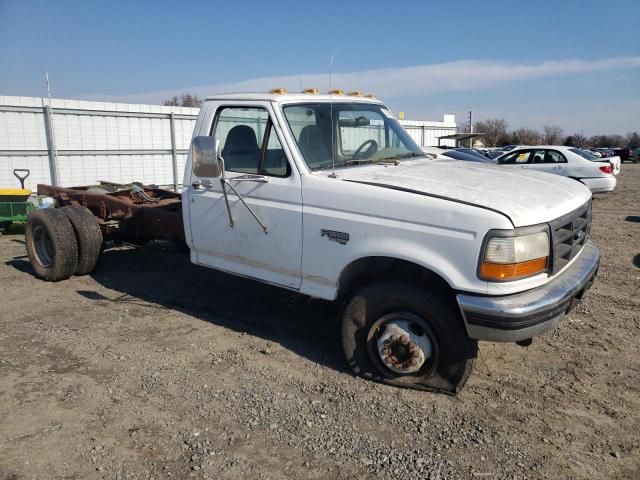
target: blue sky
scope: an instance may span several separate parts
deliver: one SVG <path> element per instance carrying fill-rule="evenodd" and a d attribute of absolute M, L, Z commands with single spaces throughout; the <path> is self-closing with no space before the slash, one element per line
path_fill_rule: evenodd
<path fill-rule="evenodd" d="M 226 1 L 154 2 L 0 0 L 0 95 L 44 96 L 43 71 L 49 70 L 54 97 L 158 103 L 172 94 L 191 91 L 203 96 L 221 91 L 262 90 L 281 85 L 297 91 L 301 84 L 327 89 L 329 59 L 335 48 L 334 86 L 362 90 L 372 90 L 395 111 L 405 111 L 407 118 L 436 120 L 449 112 L 461 116 L 472 107 L 476 119 L 499 116 L 507 119 L 512 127 L 560 124 L 567 132 L 622 133 L 640 129 L 640 1 L 614 0 L 497 1 L 469 2 L 388 1 L 240 2 Z"/>

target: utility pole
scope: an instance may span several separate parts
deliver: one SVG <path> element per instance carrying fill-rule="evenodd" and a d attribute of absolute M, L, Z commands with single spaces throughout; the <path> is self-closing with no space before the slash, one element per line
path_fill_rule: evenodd
<path fill-rule="evenodd" d="M 469 133 L 473 133 L 472 113 L 472 110 L 470 110 L 469 113 Z M 473 148 L 473 138 L 469 138 L 469 148 Z"/>

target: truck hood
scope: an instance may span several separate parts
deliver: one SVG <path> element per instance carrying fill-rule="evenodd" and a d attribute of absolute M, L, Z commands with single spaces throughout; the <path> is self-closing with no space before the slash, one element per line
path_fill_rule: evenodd
<path fill-rule="evenodd" d="M 401 162 L 397 165 L 364 165 L 341 170 L 340 176 L 343 180 L 373 185 L 382 188 L 388 188 L 452 200 L 496 211 L 508 217 L 515 227 L 531 225 L 547 222 L 566 214 L 580 207 L 591 198 L 591 193 L 587 187 L 575 180 L 548 173 L 517 170 L 502 166 L 453 160 L 431 160 L 420 159 Z"/>

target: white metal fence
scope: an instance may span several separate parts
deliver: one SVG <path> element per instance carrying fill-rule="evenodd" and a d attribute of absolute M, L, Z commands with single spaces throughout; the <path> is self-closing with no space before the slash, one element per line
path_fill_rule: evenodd
<path fill-rule="evenodd" d="M 100 180 L 122 183 L 137 181 L 179 188 L 194 126 L 199 110 L 195 108 L 97 102 L 54 99 L 50 110 L 47 98 L 0 96 L 0 187 L 16 187 L 20 184 L 11 172 L 16 168 L 27 168 L 32 172 L 26 183 L 32 190 L 39 183 L 67 186 L 95 184 Z M 445 115 L 444 122 L 400 121 L 420 146 L 438 145 L 438 137 L 457 132 L 453 115 Z"/>
<path fill-rule="evenodd" d="M 188 147 L 199 109 L 190 108 L 79 101 L 54 99 L 52 103 L 52 115 L 47 99 L 32 97 L 0 97 L 0 186 L 19 186 L 18 180 L 12 174 L 13 168 L 27 168 L 32 172 L 26 183 L 32 189 L 39 183 L 54 184 L 65 186 L 95 184 L 99 179 L 124 183 L 134 181 L 176 186 L 180 183 Z"/>

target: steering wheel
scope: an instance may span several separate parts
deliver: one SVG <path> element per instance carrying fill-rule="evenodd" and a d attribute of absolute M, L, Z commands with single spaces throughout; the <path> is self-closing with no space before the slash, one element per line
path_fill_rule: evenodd
<path fill-rule="evenodd" d="M 365 153 L 366 156 L 363 156 L 362 158 L 368 158 L 374 153 L 378 151 L 378 145 L 376 141 L 372 139 L 368 139 L 359 146 L 354 153 L 352 159 L 359 159 L 361 154 L 367 146 Z"/>

